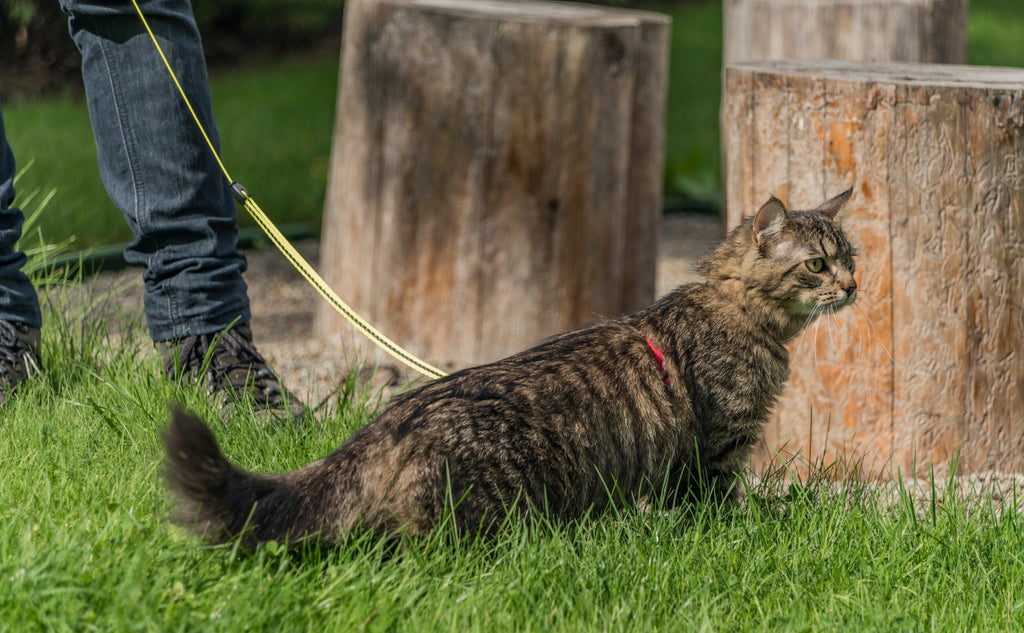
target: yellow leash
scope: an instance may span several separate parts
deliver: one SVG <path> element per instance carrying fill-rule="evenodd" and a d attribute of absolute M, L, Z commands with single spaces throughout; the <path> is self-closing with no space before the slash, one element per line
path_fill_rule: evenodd
<path fill-rule="evenodd" d="M 146 30 L 154 44 L 183 100 L 222 171 L 231 186 L 235 198 L 249 213 L 283 255 L 314 288 L 343 316 L 362 333 L 391 355 L 411 368 L 431 378 L 442 378 L 445 373 L 411 354 L 379 332 L 352 310 L 333 290 L 283 235 L 241 184 L 232 179 L 204 128 L 136 0 L 131 0 Z"/>

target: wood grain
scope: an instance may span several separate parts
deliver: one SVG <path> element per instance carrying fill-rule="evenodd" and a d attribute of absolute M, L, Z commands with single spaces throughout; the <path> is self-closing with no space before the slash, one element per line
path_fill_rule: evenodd
<path fill-rule="evenodd" d="M 966 17 L 968 0 L 723 0 L 723 62 L 727 65 L 735 62 L 775 60 L 819 60 L 823 59 L 962 64 L 966 62 Z"/>
<path fill-rule="evenodd" d="M 851 185 L 856 191 L 844 211 L 846 225 L 861 252 L 858 261 L 859 299 L 855 307 L 814 325 L 792 343 L 793 373 L 766 439 L 762 463 L 775 453 L 818 464 L 840 460 L 869 474 L 921 474 L 931 467 L 945 468 L 958 455 L 963 470 L 1021 470 L 1024 463 L 1024 295 L 1024 69 L 883 63 L 813 62 L 768 62 L 732 65 L 725 71 L 729 104 L 723 133 L 732 159 L 725 165 L 730 226 L 756 210 L 756 204 L 776 192 L 794 208 L 812 206 Z"/>
<path fill-rule="evenodd" d="M 327 281 L 359 312 L 392 339 L 432 363 L 452 368 L 497 359 L 599 316 L 633 311 L 653 299 L 664 148 L 668 17 L 652 13 L 557 3 L 436 0 L 353 0 L 347 3 L 335 136 L 324 217 L 322 271 Z M 326 306 L 316 315 L 316 334 L 325 337 L 350 337 L 348 326 Z M 351 345 L 376 358 L 358 338 Z"/>

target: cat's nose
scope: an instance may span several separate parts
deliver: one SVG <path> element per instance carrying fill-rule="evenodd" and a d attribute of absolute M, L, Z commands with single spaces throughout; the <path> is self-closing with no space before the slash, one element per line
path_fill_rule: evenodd
<path fill-rule="evenodd" d="M 857 289 L 857 284 L 855 280 L 851 278 L 848 283 L 842 285 L 842 289 L 849 295 L 852 295 Z"/>

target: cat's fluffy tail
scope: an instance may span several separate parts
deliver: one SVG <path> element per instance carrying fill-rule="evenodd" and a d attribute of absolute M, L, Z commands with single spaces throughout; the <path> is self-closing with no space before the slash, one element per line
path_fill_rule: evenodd
<path fill-rule="evenodd" d="M 243 544 L 251 546 L 260 541 L 289 538 L 287 531 L 277 534 L 281 527 L 278 521 L 265 521 L 268 511 L 283 517 L 294 516 L 296 499 L 283 479 L 250 473 L 231 464 L 223 454 L 214 436 L 205 423 L 193 414 L 176 407 L 172 411 L 172 421 L 164 436 L 166 452 L 166 475 L 169 487 L 180 502 L 174 517 L 180 524 L 193 528 L 201 537 L 220 543 L 241 535 Z"/>

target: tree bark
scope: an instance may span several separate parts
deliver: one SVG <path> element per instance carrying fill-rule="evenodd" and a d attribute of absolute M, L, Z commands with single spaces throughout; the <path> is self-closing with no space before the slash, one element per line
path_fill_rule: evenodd
<path fill-rule="evenodd" d="M 600 315 L 614 315 L 636 309 L 653 298 L 657 219 L 660 215 L 669 20 L 659 14 L 554 3 L 450 0 L 349 0 L 347 7 L 334 143 L 324 216 L 321 265 L 325 279 L 365 318 L 412 353 L 442 367 L 458 367 L 497 359 Z M 325 305 L 315 318 L 318 336 L 349 336 L 350 329 Z"/>
<path fill-rule="evenodd" d="M 958 451 L 961 470 L 1021 470 L 1024 460 L 1024 274 L 1024 69 L 831 62 L 736 64 L 726 70 L 727 114 L 723 131 L 731 158 L 726 166 L 729 225 L 734 225 L 773 193 L 798 208 L 808 208 L 852 185 L 856 192 L 841 215 L 858 248 L 858 303 L 832 318 L 824 317 L 792 343 L 793 373 L 766 436 L 765 459 L 776 449 L 821 465 L 839 459 L 871 474 L 920 473 L 930 466 L 947 467 Z"/>

